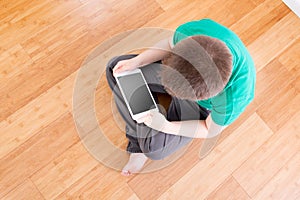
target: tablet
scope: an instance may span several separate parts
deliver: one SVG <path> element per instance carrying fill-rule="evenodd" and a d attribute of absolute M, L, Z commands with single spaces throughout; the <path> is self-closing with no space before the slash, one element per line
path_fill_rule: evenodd
<path fill-rule="evenodd" d="M 154 110 L 158 111 L 158 108 L 156 104 L 144 77 L 141 70 L 139 69 L 134 69 L 136 70 L 122 72 L 115 75 L 117 83 L 119 87 L 124 98 L 126 104 L 131 115 L 134 120 L 136 120 L 146 115 L 151 111 Z"/>

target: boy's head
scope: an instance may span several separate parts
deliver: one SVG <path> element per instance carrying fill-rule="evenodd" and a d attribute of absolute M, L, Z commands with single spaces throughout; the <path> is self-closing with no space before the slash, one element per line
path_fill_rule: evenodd
<path fill-rule="evenodd" d="M 171 95 L 182 99 L 197 100 L 206 99 L 214 96 L 223 90 L 231 75 L 232 67 L 232 56 L 230 51 L 224 42 L 214 38 L 206 36 L 193 36 L 182 40 L 174 46 L 171 52 L 161 62 L 168 67 L 163 67 L 163 68 L 160 74 L 162 84 Z"/>

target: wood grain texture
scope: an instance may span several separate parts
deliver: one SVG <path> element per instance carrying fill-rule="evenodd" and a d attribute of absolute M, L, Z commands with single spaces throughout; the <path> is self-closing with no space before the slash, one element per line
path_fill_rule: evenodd
<path fill-rule="evenodd" d="M 286 164 L 296 153 L 300 151 L 300 139 L 299 135 L 300 131 L 300 125 L 296 121 L 300 120 L 300 111 L 297 114 L 291 117 L 293 120 L 287 123 L 280 129 L 267 141 L 253 154 L 249 157 L 247 161 L 242 164 L 233 174 L 234 177 L 247 192 L 253 198 L 257 192 Z"/>
<path fill-rule="evenodd" d="M 65 152 L 70 146 L 79 141 L 79 137 L 76 133 L 71 114 L 68 113 L 60 118 L 59 118 L 48 126 L 41 129 L 38 133 L 22 144 L 18 146 L 15 150 L 8 154 L 0 160 L 0 177 L 1 181 L 0 190 L 0 197 L 2 197 L 12 189 L 40 170 L 43 167 L 61 154 Z"/>
<path fill-rule="evenodd" d="M 18 109 L 60 81 L 79 68 L 81 63 L 87 54 L 101 42 L 117 33 L 142 26 L 149 19 L 153 17 L 149 14 L 144 14 L 140 12 L 134 12 L 133 15 L 128 15 L 127 9 L 144 9 L 147 7 L 152 10 L 154 15 L 161 12 L 160 8 L 156 2 L 150 1 L 129 1 L 129 3 L 124 2 L 117 4 L 111 2 L 110 8 L 105 9 L 103 16 L 101 10 L 103 2 L 96 1 L 92 1 L 83 5 L 79 4 L 79 7 L 72 12 L 66 12 L 62 19 L 57 21 L 52 22 L 46 30 L 41 30 L 31 38 L 23 38 L 24 44 L 20 41 L 21 44 L 35 62 L 31 70 L 22 69 L 19 77 L 14 77 L 15 82 L 12 82 L 0 92 L 7 95 L 1 102 L 0 120 L 4 119 Z M 58 9 L 64 9 L 64 7 L 58 7 L 51 11 L 54 12 Z M 112 24 L 110 20 L 116 21 L 116 24 Z M 72 1 L 66 1 L 66 3 L 72 3 Z M 16 35 L 18 33 L 7 33 Z M 27 33 L 30 37 L 33 34 Z M 140 20 L 142 15 L 144 20 Z M 33 23 L 30 19 L 28 23 Z"/>
<path fill-rule="evenodd" d="M 286 69 L 295 76 L 298 77 L 300 76 L 299 61 L 300 63 L 300 56 L 298 52 L 300 51 L 300 39 L 297 39 L 289 48 L 278 57 L 278 61 L 283 64 Z"/>
<path fill-rule="evenodd" d="M 172 199 L 299 199 L 299 167 L 300 75 L 300 20 L 282 1 L 276 0 L 215 1 L 207 0 L 131 0 L 127 1 L 71 0 L 25 0 L 11 1 L 0 1 L 0 177 L 0 199 L 130 199 L 135 200 Z M 149 172 L 154 167 L 158 168 L 169 162 L 173 157 L 160 161 L 148 161 L 142 173 L 128 178 L 121 176 L 118 170 L 127 162 L 128 156 L 124 151 L 128 142 L 124 133 L 124 123 L 113 102 L 112 94 L 107 84 L 104 73 L 99 75 L 96 70 L 104 67 L 111 57 L 129 52 L 139 52 L 163 38 L 170 37 L 173 31 L 182 23 L 203 18 L 210 18 L 230 28 L 238 34 L 253 56 L 257 71 L 257 81 L 255 99 L 235 122 L 224 130 L 218 140 L 208 140 L 212 144 L 216 143 L 211 152 L 203 158 L 199 159 L 199 150 L 203 148 L 204 140 L 198 139 L 193 141 L 183 156 L 174 154 L 175 162 L 161 169 Z M 74 98 L 73 88 L 82 65 L 86 63 L 87 57 L 99 65 L 79 77 L 82 84 L 79 89 L 83 94 L 79 99 Z M 129 30 L 146 27 L 153 27 L 143 32 L 136 31 L 122 38 L 116 38 L 115 35 Z M 81 142 L 77 131 L 81 131 L 92 148 L 87 151 Z M 119 168 L 113 169 L 105 166 L 92 156 L 105 156 L 105 161 Z M 78 100 L 80 115 L 73 119 L 73 100 Z M 95 128 L 99 125 L 105 133 L 101 139 L 96 137 L 98 133 Z M 95 98 L 95 106 L 91 109 L 83 104 L 90 101 Z M 116 149 L 110 150 L 103 141 L 105 137 Z M 108 39 L 111 41 L 100 48 L 95 48 Z M 96 116 L 96 122 L 91 119 L 91 114 Z M 162 28 L 170 31 L 165 34 Z M 88 94 L 92 88 L 94 94 Z"/>
<path fill-rule="evenodd" d="M 299 103 L 300 99 L 300 95 L 297 90 L 293 87 L 293 83 L 281 89 L 278 95 L 274 96 L 274 97 L 267 100 L 264 105 L 259 108 L 257 112 L 264 120 L 269 119 L 271 119 L 266 122 L 272 130 L 276 131 L 282 127 L 285 123 L 287 123 L 296 112 L 299 111 L 300 107 Z"/>
<path fill-rule="evenodd" d="M 82 4 L 77 0 L 69 0 L 63 1 L 59 0 L 53 1 L 48 0 L 41 2 L 37 0 L 33 1 L 18 1 L 18 3 L 9 3 L 6 5 L 2 5 L 7 8 L 5 9 L 2 15 L 4 19 L 2 18 L 0 33 L 1 47 L 1 53 L 13 44 L 15 45 L 24 41 L 28 39 L 34 35 L 41 30 L 46 29 L 49 25 L 58 21 L 68 13 L 77 8 Z"/>
<path fill-rule="evenodd" d="M 0 55 L 0 59 L 1 71 L 0 75 L 1 79 L 0 78 L 1 84 L 0 82 L 1 86 L 0 87 L 2 88 L 6 87 L 12 77 L 18 77 L 16 76 L 20 74 L 21 69 L 15 66 L 22 66 L 26 69 L 30 69 L 29 67 L 33 64 L 32 60 L 25 50 L 24 50 L 20 44 L 16 44 L 16 45 L 7 50 Z"/>
<path fill-rule="evenodd" d="M 102 165 L 98 165 L 89 171 L 88 170 L 86 175 L 77 181 L 70 187 L 58 196 L 57 199 L 76 199 L 80 198 L 87 199 L 126 199 L 130 197 L 133 193 L 126 183 L 126 179 L 117 171 L 111 169 Z"/>
<path fill-rule="evenodd" d="M 203 1 L 197 0 L 193 1 L 189 1 L 188 3 L 181 2 L 182 3 L 175 3 L 171 6 L 163 13 L 150 21 L 145 26 L 157 26 L 166 28 L 170 28 L 174 29 L 181 24 L 188 21 L 197 20 L 204 18 L 211 18 L 227 26 L 231 25 L 241 18 L 244 14 L 245 15 L 255 8 L 255 4 L 250 0 L 244 1 L 244 6 L 237 9 L 232 9 L 237 5 L 232 1 L 226 1 L 226 2 L 219 0 L 215 1 L 201 0 Z M 217 13 L 224 13 L 223 17 Z M 211 12 L 212 9 L 216 12 Z"/>
<path fill-rule="evenodd" d="M 15 188 L 2 199 L 12 200 L 16 199 L 25 200 L 30 199 L 35 200 L 39 200 L 43 199 L 43 197 L 40 193 L 39 191 L 30 179 L 26 179 L 24 182 Z"/>
<path fill-rule="evenodd" d="M 256 92 L 256 98 L 255 96 L 254 102 L 261 107 L 271 98 L 275 99 L 280 97 L 278 95 L 282 88 L 284 88 L 290 85 L 295 79 L 295 78 L 294 74 L 289 72 L 285 67 L 285 66 L 278 61 L 278 59 L 274 59 L 267 65 L 261 70 L 257 73 L 256 89 L 255 94 Z M 258 109 L 258 107 L 255 108 Z"/>
<path fill-rule="evenodd" d="M 198 163 L 176 183 L 169 188 L 159 199 L 173 199 L 177 198 L 184 199 L 193 199 L 197 198 L 202 199 L 206 197 L 210 193 L 219 185 L 239 166 L 273 134 L 272 132 L 256 114 L 254 114 L 246 120 L 243 124 L 220 144 L 206 157 Z M 229 143 L 234 145 L 228 145 Z"/>
<path fill-rule="evenodd" d="M 281 53 L 288 47 L 298 38 L 300 34 L 300 30 L 296 28 L 300 25 L 300 22 L 295 14 L 289 13 L 284 17 L 277 23 L 271 28 L 255 40 L 255 41 L 248 45 L 248 48 L 254 60 L 256 65 L 257 71 L 259 71 L 268 63 Z M 263 46 L 265 48 L 260 48 Z"/>
<path fill-rule="evenodd" d="M 31 179 L 46 199 L 52 199 L 56 197 L 66 189 L 69 187 L 88 172 L 96 166 L 98 162 L 91 156 L 83 146 L 81 142 L 79 142 L 68 149 L 62 154 L 54 159 L 49 163 L 37 172 L 31 176 Z"/>
<path fill-rule="evenodd" d="M 256 7 L 249 13 L 245 15 L 237 22 L 233 24 L 230 28 L 238 34 L 238 35 L 245 44 L 248 45 L 255 41 L 256 39 L 267 31 L 285 16 L 289 13 L 289 10 L 285 4 L 280 1 L 267 0 L 262 4 L 260 4 Z"/>
<path fill-rule="evenodd" d="M 300 176 L 299 172 L 300 168 L 300 154 L 298 151 L 290 160 L 272 179 L 253 199 L 287 199 L 299 199 L 300 195 L 299 182 Z"/>
<path fill-rule="evenodd" d="M 240 185 L 234 178 L 234 177 L 231 176 L 221 184 L 220 187 L 219 187 L 207 197 L 207 200 L 224 200 L 222 199 L 231 200 L 237 200 L 235 199 L 244 200 L 249 200 L 251 199 L 248 195 Z"/>
<path fill-rule="evenodd" d="M 66 79 L 60 82 L 56 85 L 43 94 L 26 105 L 13 114 L 8 117 L 5 121 L 0 122 L 0 126 L 2 131 L 0 142 L 1 147 L 0 152 L 0 158 L 7 154 L 14 149 L 23 143 L 39 131 L 45 127 L 53 121 L 69 111 L 71 111 L 72 99 L 72 91 L 75 75 L 76 74 L 70 74 Z"/>
<path fill-rule="evenodd" d="M 134 177 L 129 180 L 128 183 L 132 190 L 137 194 L 140 199 L 146 199 L 153 200 L 157 199 L 182 177 L 185 174 L 191 169 L 192 169 L 199 160 L 197 153 L 201 147 L 194 142 L 193 144 L 182 150 L 161 161 L 153 161 L 146 166 L 145 169 L 154 169 L 149 173 L 144 173 Z M 185 151 L 184 156 L 181 156 L 181 151 Z M 195 144 L 198 148 L 195 152 Z M 161 166 L 166 166 L 162 169 Z"/>
<path fill-rule="evenodd" d="M 129 200 L 140 200 L 136 194 L 134 194 L 127 199 Z"/>

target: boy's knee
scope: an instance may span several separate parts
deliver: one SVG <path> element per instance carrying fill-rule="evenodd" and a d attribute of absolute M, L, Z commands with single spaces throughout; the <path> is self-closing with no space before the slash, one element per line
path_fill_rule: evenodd
<path fill-rule="evenodd" d="M 107 65 L 107 69 L 111 69 L 112 70 L 117 63 L 119 61 L 121 56 L 116 56 L 112 58 L 108 61 Z"/>
<path fill-rule="evenodd" d="M 139 144 L 142 151 L 149 159 L 154 160 L 162 160 L 175 152 L 192 141 L 192 138 L 177 136 L 171 136 L 171 138 L 166 139 L 166 134 L 161 132 L 150 138 L 143 138 L 142 141 L 140 139 Z"/>
<path fill-rule="evenodd" d="M 114 78 L 113 75 L 113 69 L 118 62 L 122 60 L 130 59 L 138 55 L 134 54 L 130 54 L 128 55 L 124 55 L 116 56 L 110 59 L 108 63 L 107 62 L 106 70 L 106 74 L 107 78 Z"/>
<path fill-rule="evenodd" d="M 143 153 L 151 160 L 162 160 L 166 157 L 168 156 L 164 155 L 163 151 L 161 149 L 160 151 L 144 152 Z"/>
<path fill-rule="evenodd" d="M 162 145 L 164 144 L 159 142 L 160 143 L 154 142 L 157 141 L 153 138 L 143 138 L 141 143 L 141 140 L 139 141 L 140 147 L 142 151 L 149 159 L 154 160 L 160 160 L 164 159 L 167 155 L 165 150 L 166 146 Z"/>
<path fill-rule="evenodd" d="M 113 57 L 112 60 L 111 58 L 107 64 L 106 69 L 106 76 L 108 77 L 112 77 L 113 71 L 114 66 L 118 63 L 116 62 L 118 58 L 119 57 Z"/>

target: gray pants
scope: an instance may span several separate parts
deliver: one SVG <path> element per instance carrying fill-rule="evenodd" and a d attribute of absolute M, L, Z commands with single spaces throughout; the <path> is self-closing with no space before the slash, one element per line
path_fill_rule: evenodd
<path fill-rule="evenodd" d="M 112 70 L 118 61 L 132 58 L 137 55 L 124 55 L 115 57 L 109 61 L 106 71 L 106 75 L 108 83 L 113 92 L 115 101 L 118 109 L 126 124 L 126 136 L 129 141 L 127 148 L 127 151 L 131 153 L 143 153 L 152 160 L 160 160 L 168 156 L 187 144 L 192 141 L 192 138 L 164 133 L 150 128 L 142 123 L 137 123 L 132 119 L 113 75 Z M 205 120 L 209 113 L 210 112 L 200 106 L 195 102 L 186 100 L 182 100 L 174 97 L 173 96 L 167 112 L 166 117 L 168 121 L 198 120 Z M 159 65 L 160 62 L 156 62 L 157 64 L 142 67 L 141 69 L 151 91 L 157 103 L 156 93 L 167 93 L 161 83 L 158 74 L 162 66 L 163 65 Z"/>

